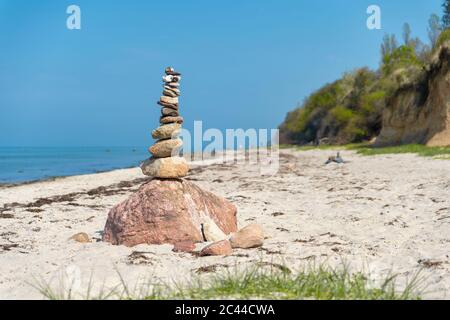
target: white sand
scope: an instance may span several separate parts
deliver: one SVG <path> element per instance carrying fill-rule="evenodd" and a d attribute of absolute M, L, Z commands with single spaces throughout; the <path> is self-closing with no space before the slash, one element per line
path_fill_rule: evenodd
<path fill-rule="evenodd" d="M 450 299 L 450 161 L 425 158 L 412 155 L 396 155 L 361 157 L 348 150 L 341 154 L 350 163 L 322 165 L 332 151 L 310 151 L 304 152 L 282 151 L 280 172 L 273 176 L 261 176 L 257 166 L 251 165 L 212 164 L 193 171 L 192 179 L 202 187 L 227 198 L 238 207 L 238 219 L 240 227 L 254 221 L 262 225 L 268 237 L 262 249 L 237 250 L 229 257 L 196 257 L 190 254 L 171 252 L 172 245 L 142 245 L 132 248 L 111 245 L 100 241 L 101 235 L 109 209 L 129 196 L 140 184 L 136 182 L 130 185 L 110 186 L 143 177 L 138 169 L 129 169 L 97 174 L 72 177 L 0 189 L 0 208 L 11 203 L 27 204 L 41 198 L 75 193 L 70 200 L 41 205 L 42 212 L 16 205 L 0 215 L 13 214 L 14 218 L 0 218 L 0 299 L 41 299 L 42 295 L 30 285 L 42 280 L 50 281 L 55 288 L 68 279 L 75 279 L 73 288 L 84 292 L 91 276 L 96 291 L 100 285 L 111 287 L 119 283 L 117 269 L 129 284 L 137 283 L 138 279 L 183 281 L 189 279 L 199 267 L 219 264 L 232 267 L 237 263 L 241 266 L 262 260 L 286 263 L 292 269 L 317 261 L 336 266 L 344 259 L 355 270 L 363 270 L 376 278 L 383 277 L 391 271 L 401 274 L 400 282 L 411 277 L 421 268 L 427 286 L 423 298 Z M 81 244 L 67 238 L 78 232 L 87 232 L 93 239 L 93 243 Z M 85 192 L 105 185 L 107 192 L 89 195 Z M 18 245 L 3 251 L 2 245 Z"/>

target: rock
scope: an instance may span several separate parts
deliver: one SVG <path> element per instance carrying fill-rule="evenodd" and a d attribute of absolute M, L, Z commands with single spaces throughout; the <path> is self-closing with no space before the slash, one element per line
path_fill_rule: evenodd
<path fill-rule="evenodd" d="M 161 102 L 175 105 L 178 105 L 178 97 L 173 97 L 161 96 L 160 99 Z"/>
<path fill-rule="evenodd" d="M 175 117 L 179 116 L 179 115 L 178 111 L 171 108 L 165 107 L 164 106 L 161 110 L 162 117 L 163 116 L 170 116 Z"/>
<path fill-rule="evenodd" d="M 229 241 L 227 240 L 222 240 L 208 245 L 201 250 L 199 255 L 202 256 L 219 256 L 230 255 L 232 252 L 232 248 Z"/>
<path fill-rule="evenodd" d="M 172 88 L 177 88 L 181 85 L 177 82 L 167 82 L 164 84 Z"/>
<path fill-rule="evenodd" d="M 167 67 L 165 70 L 165 73 L 168 75 L 172 75 L 179 76 L 182 75 L 178 72 L 174 71 L 175 70 L 171 67 Z"/>
<path fill-rule="evenodd" d="M 327 158 L 329 159 L 325 162 L 325 166 L 326 165 L 333 162 L 340 164 L 343 164 L 347 162 L 340 156 L 340 151 L 339 153 L 338 151 L 336 156 L 331 156 Z"/>
<path fill-rule="evenodd" d="M 226 235 L 237 230 L 236 207 L 225 199 L 203 190 L 195 184 L 185 180 L 169 180 L 153 179 L 140 187 L 138 191 L 131 195 L 127 200 L 116 206 L 109 212 L 107 221 L 104 229 L 103 240 L 115 244 L 121 244 L 131 246 L 144 243 L 151 244 L 161 244 L 168 243 L 173 244 L 184 241 L 199 242 L 203 241 L 200 225 L 204 218 L 209 216 Z"/>
<path fill-rule="evenodd" d="M 81 243 L 87 243 L 91 242 L 91 240 L 87 233 L 81 232 L 83 233 L 79 233 L 75 234 L 68 239 L 73 240 Z"/>
<path fill-rule="evenodd" d="M 176 94 L 177 94 L 178 97 L 180 94 L 180 90 L 178 88 L 165 85 L 164 84 L 164 89 L 172 92 Z"/>
<path fill-rule="evenodd" d="M 226 239 L 227 237 L 223 231 L 215 224 L 215 222 L 210 219 L 206 219 L 208 220 L 206 221 L 201 224 L 202 228 L 202 231 L 205 241 L 211 242 L 212 241 L 218 241 Z"/>
<path fill-rule="evenodd" d="M 232 248 L 253 248 L 262 246 L 264 239 L 262 228 L 257 224 L 250 224 L 231 236 L 230 241 Z"/>
<path fill-rule="evenodd" d="M 180 178 L 186 176 L 189 170 L 189 167 L 186 160 L 181 157 L 170 157 L 166 158 L 152 158 L 148 159 L 141 164 L 141 169 L 144 175 L 153 177 L 164 178 Z"/>
<path fill-rule="evenodd" d="M 177 97 L 180 95 L 170 90 L 164 89 L 163 91 L 163 95 L 171 97 Z"/>
<path fill-rule="evenodd" d="M 165 68 L 165 73 L 168 74 L 168 72 L 174 71 L 174 68 L 169 66 Z"/>
<path fill-rule="evenodd" d="M 170 116 L 166 116 L 164 117 L 160 117 L 160 122 L 161 124 L 178 123 L 182 124 L 184 121 L 183 117 L 179 116 L 175 117 Z"/>
<path fill-rule="evenodd" d="M 166 107 L 172 109 L 176 111 L 178 111 L 179 108 L 178 105 L 168 103 L 159 101 L 157 101 L 157 104 L 163 107 Z"/>
<path fill-rule="evenodd" d="M 183 242 L 178 242 L 174 244 L 174 248 L 171 250 L 174 252 L 190 252 L 194 251 L 196 247 L 194 242 L 190 241 L 181 241 Z"/>
<path fill-rule="evenodd" d="M 153 139 L 163 139 L 174 138 L 178 136 L 180 132 L 181 128 L 181 124 L 177 123 L 170 123 L 172 124 L 163 125 L 152 131 L 152 135 Z"/>
<path fill-rule="evenodd" d="M 157 142 L 152 146 L 149 148 L 149 152 L 156 158 L 162 158 L 169 157 L 178 155 L 183 143 L 181 139 L 168 139 L 164 140 L 161 140 Z"/>
<path fill-rule="evenodd" d="M 163 81 L 164 82 L 166 83 L 173 82 L 173 76 L 171 75 L 167 75 L 162 77 Z"/>
<path fill-rule="evenodd" d="M 167 76 L 163 76 L 163 81 L 166 83 L 177 83 L 181 80 L 181 76 L 165 75 Z"/>

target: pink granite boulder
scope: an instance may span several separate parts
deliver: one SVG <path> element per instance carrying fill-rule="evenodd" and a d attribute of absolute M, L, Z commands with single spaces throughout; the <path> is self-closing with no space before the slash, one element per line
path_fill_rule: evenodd
<path fill-rule="evenodd" d="M 189 181 L 177 179 L 154 179 L 141 186 L 139 190 L 132 195 L 128 199 L 112 208 L 108 215 L 103 235 L 103 241 L 118 245 L 132 246 L 145 243 L 150 244 L 174 244 L 185 241 L 194 242 L 204 242 L 201 226 L 205 218 L 211 218 L 226 235 L 237 231 L 236 207 L 225 199 L 202 189 Z"/>

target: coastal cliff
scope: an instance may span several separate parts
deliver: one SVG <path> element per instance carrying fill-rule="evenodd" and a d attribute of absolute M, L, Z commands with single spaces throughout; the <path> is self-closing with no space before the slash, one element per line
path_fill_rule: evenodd
<path fill-rule="evenodd" d="M 411 83 L 402 87 L 387 101 L 387 105 L 383 111 L 382 128 L 380 133 L 375 142 L 375 146 L 381 146 L 416 143 L 431 146 L 450 146 L 450 70 L 449 66 L 450 58 L 450 42 L 447 42 L 437 53 L 433 58 L 431 63 L 417 81 Z"/>
<path fill-rule="evenodd" d="M 432 146 L 450 146 L 450 73 L 449 69 L 450 53 L 450 32 L 446 32 L 445 39 L 425 61 L 420 59 L 411 47 L 401 46 L 385 56 L 380 70 L 374 71 L 364 68 L 345 74 L 342 78 L 326 85 L 308 97 L 303 104 L 287 114 L 285 121 L 280 126 L 280 143 L 305 145 L 310 144 L 342 144 L 374 141 L 375 146 L 382 146 L 417 143 Z"/>

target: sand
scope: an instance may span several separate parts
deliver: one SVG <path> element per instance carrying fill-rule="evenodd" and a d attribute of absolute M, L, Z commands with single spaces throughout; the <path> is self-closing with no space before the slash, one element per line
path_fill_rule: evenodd
<path fill-rule="evenodd" d="M 351 151 L 342 152 L 343 158 L 349 163 L 322 165 L 332 152 L 320 150 L 306 151 L 282 150 L 278 173 L 272 176 L 262 176 L 257 166 L 248 164 L 220 164 L 210 161 L 207 165 L 195 166 L 189 179 L 203 187 L 232 201 L 238 208 L 238 222 L 240 227 L 253 222 L 261 224 L 267 237 L 262 248 L 236 251 L 229 257 L 199 257 L 186 253 L 172 253 L 172 245 L 142 245 L 132 248 L 111 245 L 100 240 L 108 211 L 116 204 L 126 199 L 145 179 L 138 168 L 70 177 L 0 189 L 0 219 L 0 299 L 43 299 L 42 294 L 33 287 L 38 283 L 49 282 L 56 292 L 70 281 L 76 294 L 83 295 L 91 278 L 94 291 L 110 288 L 120 283 L 118 273 L 131 285 L 147 281 L 184 282 L 197 275 L 199 268 L 217 265 L 216 273 L 238 265 L 242 267 L 262 260 L 270 262 L 283 263 L 293 270 L 314 263 L 325 263 L 332 266 L 340 266 L 343 260 L 350 265 L 351 270 L 362 270 L 375 279 L 380 279 L 393 272 L 398 273 L 400 287 L 420 270 L 424 283 L 423 298 L 450 299 L 450 161 L 420 157 L 413 154 L 373 156 L 360 156 Z M 85 232 L 92 238 L 92 243 L 78 243 L 68 238 L 79 232 Z"/>

